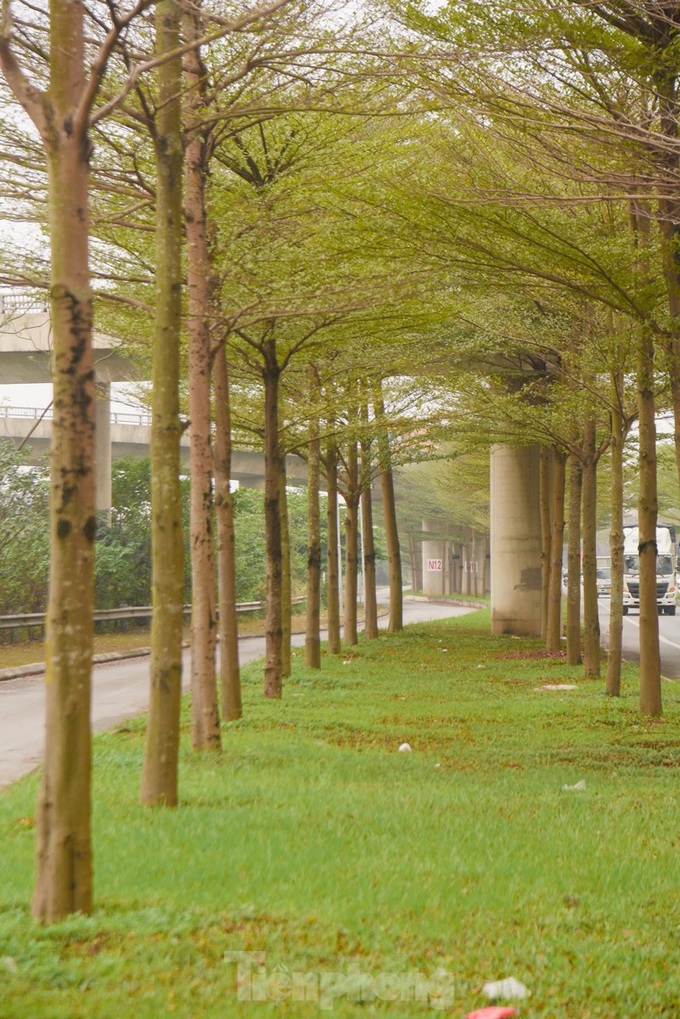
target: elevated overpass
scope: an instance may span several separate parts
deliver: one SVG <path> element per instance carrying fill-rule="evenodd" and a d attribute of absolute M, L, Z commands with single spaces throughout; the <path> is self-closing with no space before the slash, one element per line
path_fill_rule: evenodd
<path fill-rule="evenodd" d="M 29 408 L 0 405 L 0 437 L 13 441 L 18 446 L 25 446 L 29 451 L 28 462 L 36 465 L 49 451 L 52 413 L 51 409 Z M 149 414 L 141 412 L 114 412 L 109 415 L 108 429 L 109 441 L 108 463 L 110 468 L 111 459 L 120 459 L 128 456 L 143 457 L 148 456 L 150 451 L 151 419 Z M 234 450 L 232 456 L 232 479 L 245 487 L 262 488 L 264 483 L 264 457 L 259 451 Z M 307 478 L 306 465 L 300 457 L 289 455 L 286 461 L 288 479 L 291 485 L 306 485 Z M 182 460 L 188 470 L 190 442 L 189 436 L 185 434 L 181 440 L 180 448 Z M 109 508 L 103 506 L 101 497 L 97 500 L 101 508 Z M 96 424 L 100 429 L 101 425 L 101 413 Z M 107 491 L 110 497 L 110 483 Z"/>
<path fill-rule="evenodd" d="M 491 537 L 490 548 L 492 617 L 492 632 L 537 636 L 541 631 L 541 527 L 539 505 L 539 449 L 535 446 L 497 445 L 491 453 Z M 97 384 L 96 477 L 98 506 L 103 509 L 111 505 L 111 455 L 142 454 L 149 446 L 149 421 L 121 420 L 129 415 L 111 415 L 110 383 L 136 379 L 136 369 L 122 351 L 118 339 L 95 332 L 93 340 Z M 0 382 L 4 384 L 50 383 L 51 331 L 48 309 L 24 294 L 0 294 Z M 48 447 L 50 426 L 47 414 L 40 420 L 23 409 L 14 417 L 9 407 L 0 410 L 0 434 L 20 442 L 29 438 L 35 456 Z M 234 456 L 233 478 L 246 485 L 261 486 L 263 474 L 262 454 L 238 451 Z M 288 465 L 290 481 L 304 483 L 305 464 L 293 456 Z M 435 551 L 426 557 L 437 565 L 444 558 Z M 188 437 L 183 438 L 183 456 L 188 454 Z"/>

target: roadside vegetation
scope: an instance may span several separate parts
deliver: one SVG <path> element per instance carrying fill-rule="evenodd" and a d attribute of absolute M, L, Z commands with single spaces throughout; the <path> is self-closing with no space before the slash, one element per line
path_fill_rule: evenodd
<path fill-rule="evenodd" d="M 0 510 L 1 594 L 15 613 L 23 596 L 47 607 L 45 765 L 36 814 L 37 863 L 32 915 L 50 924 L 94 909 L 91 819 L 99 824 L 114 766 L 93 797 L 90 710 L 94 607 L 152 600 L 149 714 L 139 795 L 145 807 L 177 807 L 184 602 L 192 598 L 191 742 L 197 761 L 252 732 L 222 725 L 242 718 L 236 602 L 265 595 L 264 696 L 280 701 L 291 669 L 291 604 L 302 583 L 307 597 L 306 665 L 320 671 L 320 615 L 324 590 L 329 650 L 357 644 L 358 563 L 365 564 L 366 635 L 376 636 L 373 490 L 379 477 L 389 589 L 389 632 L 401 632 L 403 583 L 394 471 L 433 458 L 429 473 L 459 504 L 451 521 L 430 518 L 433 497 L 413 499 L 408 538 L 412 572 L 430 540 L 449 544 L 429 562 L 453 590 L 487 590 L 487 455 L 491 449 L 495 505 L 504 445 L 514 465 L 501 488 L 512 506 L 515 483 L 538 500 L 509 515 L 518 532 L 493 542 L 493 557 L 520 539 L 505 593 L 494 586 L 494 609 L 507 612 L 507 628 L 541 634 L 547 662 L 561 661 L 564 537 L 568 544 L 566 658 L 595 683 L 602 673 L 597 604 L 597 485 L 607 461 L 611 564 L 607 694 L 619 698 L 623 673 L 623 510 L 635 506 L 639 533 L 639 713 L 663 717 L 656 569 L 658 493 L 656 417 L 667 412 L 680 435 L 679 5 L 627 0 L 557 4 L 487 0 L 271 0 L 225 3 L 173 0 L 87 0 L 42 6 L 30 0 L 5 0 L 0 15 L 0 131 L 6 171 L 0 193 L 2 217 L 42 235 L 32 244 L 20 230 L 2 246 L 1 296 L 5 323 L 36 337 L 22 311 L 48 305 L 53 393 L 48 528 L 45 479 L 32 497 L 23 463 L 7 466 L 25 497 Z M 150 487 L 127 502 L 129 518 L 102 522 L 95 493 L 97 393 L 107 396 L 106 367 L 95 354 L 96 334 L 124 337 L 134 376 L 151 383 Z M 264 458 L 264 511 L 245 540 L 239 495 L 230 493 L 232 449 L 244 445 Z M 375 878 L 430 879 L 414 859 L 413 803 L 388 815 L 400 821 L 408 870 L 374 854 L 356 870 L 370 912 Z M 284 468 L 291 451 L 307 459 L 306 534 L 297 538 Z M 492 806 L 477 788 L 464 820 L 505 855 L 505 833 L 476 820 Z M 289 840 L 269 851 L 262 894 L 285 912 L 278 876 Z M 333 888 L 353 889 L 355 838 L 327 868 Z M 282 712 L 258 705 L 266 741 L 292 739 Z M 585 1015 L 612 989 L 599 957 L 595 1000 L 580 986 L 574 1000 Z M 222 833 L 222 869 L 243 888 L 253 877 L 232 873 L 231 826 Z M 484 740 L 497 784 L 496 747 L 526 726 L 509 714 L 501 742 Z M 448 828 L 423 830 L 424 859 L 447 843 Z M 569 828 L 537 812 L 536 823 L 559 846 Z M 181 820 L 145 819 L 148 831 L 192 830 L 183 810 Z M 190 512 L 180 458 L 180 438 L 189 429 Z M 277 795 L 301 777 L 276 761 Z M 517 930 L 517 945 L 537 932 L 530 910 Z M 494 887 L 496 930 L 505 923 L 501 882 Z M 427 926 L 432 912 L 424 898 L 411 926 Z M 345 500 L 344 557 L 340 553 L 338 496 Z M 25 552 L 9 563 L 7 536 L 19 538 Z M 635 458 L 635 490 L 626 493 L 625 464 Z M 201 795 L 222 804 L 225 796 L 201 779 Z M 183 858 L 173 877 L 192 877 L 194 860 Z M 317 743 L 304 749 L 306 776 L 316 763 Z M 128 850 L 127 824 L 107 837 Z M 436 932 L 460 915 L 441 907 Z M 574 949 L 574 965 L 590 959 L 586 941 Z M 280 815 L 267 808 L 267 833 L 277 831 Z M 317 847 L 331 831 L 321 824 L 310 837 Z M 148 839 L 139 840 L 139 859 L 149 868 Z M 334 775 L 323 793 L 343 800 Z M 544 734 L 540 726 L 526 735 L 528 749 Z M 497 708 L 485 702 L 482 731 Z M 102 893 L 111 903 L 117 870 Z M 247 577 L 259 593 L 236 590 Z M 125 797 L 139 773 L 126 772 Z M 24 581 L 13 566 L 32 563 Z M 469 771 L 485 774 L 475 755 Z"/>
<path fill-rule="evenodd" d="M 185 1017 L 319 1015 L 322 980 L 327 980 L 324 1009 L 335 1015 L 423 1016 L 447 1000 L 446 1014 L 458 1017 L 484 1004 L 483 982 L 514 975 L 532 994 L 517 1006 L 522 1018 L 676 1016 L 680 990 L 677 954 L 678 833 L 674 824 L 680 725 L 680 686 L 666 683 L 664 719 L 642 719 L 637 709 L 637 668 L 626 664 L 621 698 L 607 698 L 600 682 L 588 681 L 559 654 L 546 658 L 540 641 L 490 636 L 487 610 L 455 620 L 409 628 L 324 658 L 322 671 L 306 669 L 298 650 L 282 702 L 261 697 L 261 664 L 243 668 L 244 719 L 223 726 L 222 754 L 190 752 L 188 705 L 182 705 L 182 810 L 148 812 L 138 802 L 136 780 L 143 756 L 145 721 L 137 718 L 94 740 L 96 911 L 42 928 L 31 919 L 28 906 L 33 879 L 35 774 L 0 793 L 3 865 L 0 869 L 0 1013 L 4 1019 L 135 1015 L 141 1019 L 173 1014 Z M 420 972 L 432 1000 L 406 1001 L 407 973 Z M 227 960 L 229 952 L 266 952 L 249 975 Z M 307 1002 L 289 1000 L 293 973 L 307 975 Z"/>
<path fill-rule="evenodd" d="M 12 442 L 0 439 L 0 551 L 0 615 L 44 612 L 47 604 L 49 535 L 48 522 L 49 481 L 46 466 L 27 468 L 24 455 L 17 452 Z M 110 522 L 101 515 L 97 533 L 95 571 L 96 609 L 151 604 L 151 466 L 149 458 L 128 457 L 114 462 L 112 472 L 112 504 Z M 264 510 L 262 492 L 241 487 L 234 494 L 236 577 L 236 597 L 239 602 L 264 600 L 265 594 Z M 305 594 L 307 563 L 307 499 L 305 491 L 288 491 L 287 496 L 290 533 L 292 597 Z M 185 602 L 192 600 L 188 527 L 185 531 Z M 386 558 L 383 528 L 376 524 L 375 544 L 379 565 Z M 182 479 L 183 514 L 187 522 L 189 517 L 189 480 Z M 326 556 L 326 516 L 323 498 L 320 531 L 322 554 Z M 4 662 L 4 651 L 0 653 L 0 668 Z"/>

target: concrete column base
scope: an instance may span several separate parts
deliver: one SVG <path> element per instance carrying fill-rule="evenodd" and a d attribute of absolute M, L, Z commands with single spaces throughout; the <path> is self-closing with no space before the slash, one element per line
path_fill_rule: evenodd
<path fill-rule="evenodd" d="M 491 449 L 491 540 L 491 633 L 540 637 L 542 608 L 541 589 L 541 528 L 539 498 L 539 446 L 517 447 L 498 445 Z"/>
<path fill-rule="evenodd" d="M 443 539 L 430 539 L 422 541 L 422 561 L 423 593 L 431 597 L 437 597 L 445 594 L 446 558 L 447 550 L 447 542 Z M 422 526 L 423 532 L 440 532 L 442 526 L 441 521 L 433 518 L 423 518 Z"/>

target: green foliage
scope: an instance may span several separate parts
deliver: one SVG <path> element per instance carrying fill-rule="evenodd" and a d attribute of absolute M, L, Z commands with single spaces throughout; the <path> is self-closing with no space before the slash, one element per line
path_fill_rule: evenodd
<path fill-rule="evenodd" d="M 9 615 L 43 611 L 46 603 L 49 568 L 49 476 L 47 466 L 27 467 L 25 456 L 17 451 L 13 442 L 2 440 L 0 444 L 0 614 Z"/>
<path fill-rule="evenodd" d="M 237 570 L 237 600 L 242 601 L 262 601 L 265 597 L 265 552 L 264 509 L 262 492 L 240 487 L 234 494 Z M 291 579 L 293 596 L 302 595 L 306 589 L 307 571 L 307 497 L 305 492 L 288 491 L 288 500 L 291 558 Z M 322 556 L 325 557 L 325 505 L 321 507 Z"/>
<path fill-rule="evenodd" d="M 0 606 L 0 615 L 44 611 L 46 606 L 49 563 L 48 501 L 49 485 L 47 467 L 27 468 L 11 443 L 1 443 L 0 448 Z M 110 525 L 103 513 L 100 518 L 96 547 L 96 607 L 101 609 L 151 604 L 151 535 L 150 462 L 148 458 L 130 457 L 114 461 L 112 471 L 112 504 Z M 263 495 L 260 491 L 241 488 L 234 493 L 238 601 L 262 601 L 265 596 L 265 556 Z M 291 574 L 294 595 L 304 595 L 307 573 L 307 496 L 305 491 L 289 491 L 288 500 L 291 541 Z M 191 599 L 189 547 L 189 478 L 183 478 L 182 483 L 185 535 L 185 600 Z M 374 530 L 378 560 L 386 559 L 383 529 L 377 524 Z M 325 562 L 326 512 L 322 499 L 321 516 L 322 556 Z"/>
<path fill-rule="evenodd" d="M 96 608 L 113 608 L 125 605 L 148 605 L 151 601 L 151 544 L 150 459 L 129 457 L 114 462 L 112 468 L 112 504 L 110 525 L 100 519 L 96 549 Z"/>

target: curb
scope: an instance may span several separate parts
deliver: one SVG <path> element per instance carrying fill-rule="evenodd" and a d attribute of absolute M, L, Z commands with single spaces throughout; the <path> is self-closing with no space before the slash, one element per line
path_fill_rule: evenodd
<path fill-rule="evenodd" d="M 480 602 L 467 599 L 440 598 L 421 595 L 408 595 L 410 601 L 427 603 L 445 606 L 466 607 L 479 609 L 488 608 L 489 602 Z"/>
<path fill-rule="evenodd" d="M 43 674 L 45 670 L 44 661 L 0 670 L 0 682 L 23 677 Z M 120 652 L 110 652 L 94 655 L 92 660 L 93 664 L 100 664 L 132 658 L 147 656 L 151 654 L 151 647 L 143 647 Z M 478 604 L 467 601 L 453 601 L 449 599 L 440 601 L 426 596 L 408 596 L 411 600 L 416 601 L 429 602 L 434 604 L 449 605 L 464 607 L 482 608 L 487 607 L 482 603 Z M 257 638 L 261 635 L 249 635 Z M 305 631 L 295 631 L 300 634 Z M 379 616 L 384 617 L 384 612 Z M 184 647 L 190 646 L 185 643 Z"/>
<path fill-rule="evenodd" d="M 39 662 L 0 670 L 0 682 L 32 675 L 39 675 L 45 672 L 45 662 Z M 102 653 L 93 656 L 93 664 L 99 664 L 150 655 L 151 650 L 148 646 L 127 651 Z"/>

